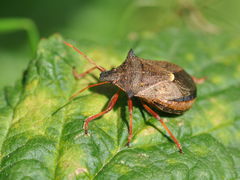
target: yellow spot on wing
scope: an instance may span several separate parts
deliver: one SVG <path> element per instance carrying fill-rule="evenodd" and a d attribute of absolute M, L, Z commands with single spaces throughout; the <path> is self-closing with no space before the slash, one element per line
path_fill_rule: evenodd
<path fill-rule="evenodd" d="M 140 83 L 140 85 L 142 88 L 145 84 L 144 83 Z"/>
<path fill-rule="evenodd" d="M 172 72 L 169 76 L 169 80 L 172 81 L 176 78 L 175 77 L 173 73 Z"/>

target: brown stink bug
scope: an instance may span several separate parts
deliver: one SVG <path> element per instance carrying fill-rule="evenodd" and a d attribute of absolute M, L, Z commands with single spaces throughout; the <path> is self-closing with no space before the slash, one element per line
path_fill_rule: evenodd
<path fill-rule="evenodd" d="M 103 115 L 112 110 L 118 99 L 121 90 L 127 93 L 128 99 L 128 105 L 130 117 L 129 127 L 128 146 L 132 138 L 132 112 L 133 110 L 132 97 L 136 97 L 140 98 L 144 108 L 160 122 L 177 146 L 180 152 L 182 152 L 182 148 L 179 142 L 171 132 L 157 113 L 148 106 L 150 105 L 164 112 L 175 114 L 181 114 L 189 109 L 190 109 L 196 98 L 197 92 L 196 86 L 194 82 L 201 82 L 205 79 L 197 79 L 192 77 L 179 66 L 169 62 L 163 61 L 159 61 L 147 60 L 136 56 L 132 50 L 129 51 L 126 59 L 123 64 L 118 67 L 108 71 L 102 67 L 97 65 L 95 62 L 71 44 L 65 42 L 65 44 L 76 50 L 80 54 L 86 58 L 94 67 L 83 73 L 77 74 L 75 70 L 73 72 L 75 77 L 78 78 L 82 77 L 95 69 L 101 70 L 100 79 L 101 83 L 90 85 L 79 91 L 70 98 L 76 97 L 80 93 L 89 88 L 108 83 L 116 85 L 119 89 L 112 97 L 106 109 L 101 112 L 86 119 L 84 125 L 85 134 L 88 134 L 88 126 L 89 122 Z"/>

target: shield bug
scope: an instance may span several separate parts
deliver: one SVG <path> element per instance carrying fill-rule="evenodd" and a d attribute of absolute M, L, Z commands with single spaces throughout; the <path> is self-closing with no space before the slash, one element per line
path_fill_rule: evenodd
<path fill-rule="evenodd" d="M 159 110 L 173 114 L 181 114 L 189 109 L 190 109 L 196 98 L 197 92 L 195 82 L 200 82 L 204 79 L 197 79 L 192 77 L 178 65 L 165 61 L 161 61 L 147 60 L 136 56 L 131 48 L 128 53 L 127 57 L 123 64 L 116 68 L 114 68 L 108 71 L 104 68 L 98 65 L 91 59 L 78 49 L 72 45 L 64 41 L 64 43 L 74 49 L 88 60 L 88 62 L 95 66 L 83 73 L 79 74 L 74 70 L 73 71 L 74 76 L 78 79 L 89 73 L 95 69 L 101 70 L 100 79 L 102 82 L 88 86 L 75 93 L 71 98 L 75 97 L 88 88 L 98 86 L 103 84 L 110 83 L 120 88 L 112 97 L 108 104 L 107 108 L 101 112 L 86 119 L 83 127 L 86 135 L 88 132 L 88 124 L 93 120 L 103 115 L 112 110 L 119 97 L 120 91 L 124 91 L 128 97 L 129 121 L 129 125 L 128 146 L 132 138 L 132 118 L 133 107 L 132 98 L 135 97 L 140 98 L 142 104 L 145 109 L 161 123 L 178 148 L 181 153 L 182 149 L 181 145 L 177 139 L 172 133 L 162 119 L 150 106 L 152 106 Z"/>

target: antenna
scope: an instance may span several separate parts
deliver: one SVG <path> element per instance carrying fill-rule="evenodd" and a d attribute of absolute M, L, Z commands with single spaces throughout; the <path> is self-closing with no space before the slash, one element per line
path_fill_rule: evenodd
<path fill-rule="evenodd" d="M 98 69 L 102 72 L 106 71 L 105 68 L 102 67 L 98 65 L 90 58 L 82 52 L 77 48 L 71 44 L 65 41 L 63 42 L 68 46 L 72 48 L 85 58 L 88 62 L 96 66 L 97 68 Z"/>

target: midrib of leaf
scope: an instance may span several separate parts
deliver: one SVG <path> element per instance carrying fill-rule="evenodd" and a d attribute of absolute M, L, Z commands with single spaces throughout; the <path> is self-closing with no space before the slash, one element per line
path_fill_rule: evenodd
<path fill-rule="evenodd" d="M 58 139 L 56 151 L 57 155 L 55 159 L 55 165 L 54 170 L 53 179 L 57 179 L 57 169 L 58 163 L 60 156 L 60 149 L 62 148 L 62 144 L 61 142 L 63 133 L 63 129 L 65 122 L 66 118 L 65 118 L 63 118 L 63 121 L 60 132 L 60 135 Z M 61 108 L 65 106 L 65 104 L 52 113 L 54 117 L 54 114 L 59 111 L 59 109 L 63 109 Z M 65 117 L 65 109 L 64 111 L 64 117 Z"/>
<path fill-rule="evenodd" d="M 107 165 L 109 165 L 116 156 L 123 151 L 127 149 L 123 147 L 121 147 L 123 148 L 119 147 L 115 149 L 116 151 L 113 155 L 109 157 L 109 158 L 103 165 L 99 170 L 93 177 L 93 178 L 90 179 L 92 180 L 96 179 L 98 175 L 102 172 Z"/>

